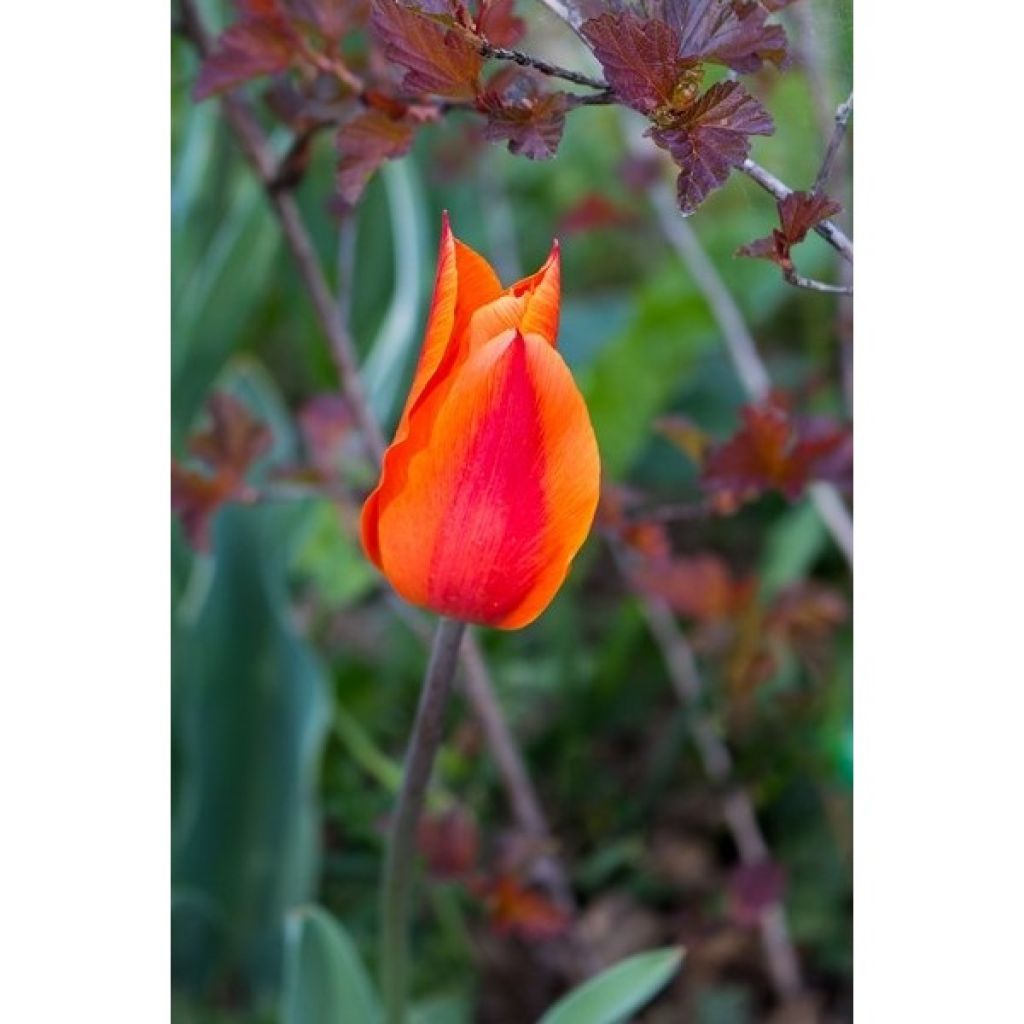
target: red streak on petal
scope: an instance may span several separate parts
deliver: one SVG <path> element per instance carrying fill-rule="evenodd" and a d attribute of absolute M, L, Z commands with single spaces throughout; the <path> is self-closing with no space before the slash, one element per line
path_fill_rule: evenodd
<path fill-rule="evenodd" d="M 493 400 L 481 421 L 477 424 L 452 494 L 452 503 L 436 539 L 430 567 L 430 605 L 440 613 L 469 621 L 496 624 L 520 603 L 537 578 L 546 517 L 544 488 L 544 449 L 535 391 L 528 373 L 525 340 L 517 332 L 495 368 Z"/>

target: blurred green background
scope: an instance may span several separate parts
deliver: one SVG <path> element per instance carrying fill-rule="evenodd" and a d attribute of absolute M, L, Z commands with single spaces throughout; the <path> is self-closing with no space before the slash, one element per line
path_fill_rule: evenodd
<path fill-rule="evenodd" d="M 329 993 L 304 1008 L 299 997 L 338 980 L 330 965 L 361 959 L 373 968 L 382 833 L 424 666 L 424 648 L 360 553 L 350 506 L 323 497 L 228 505 L 215 516 L 210 551 L 194 551 L 176 519 L 172 524 L 173 676 L 173 1018 L 181 1024 L 328 1020 Z M 810 995 L 783 1018 L 772 995 L 755 929 L 735 911 L 735 851 L 720 818 L 720 793 L 705 775 L 690 739 L 691 712 L 675 698 L 659 651 L 598 530 L 549 611 L 523 632 L 480 634 L 503 706 L 523 749 L 580 906 L 576 925 L 600 965 L 639 949 L 681 941 L 689 951 L 684 971 L 642 1020 L 717 1022 L 851 1019 L 851 651 L 849 619 L 836 626 L 814 660 L 785 655 L 754 688 L 736 687 L 722 657 L 702 656 L 707 709 L 728 741 L 785 880 L 783 899 Z M 555 161 L 534 163 L 472 139 L 459 116 L 421 133 L 413 153 L 376 176 L 344 231 L 328 208 L 336 159 L 325 137 L 296 195 L 329 280 L 349 280 L 350 320 L 375 410 L 390 430 L 416 355 L 432 282 L 441 210 L 449 209 L 456 234 L 490 258 L 507 281 L 538 267 L 557 234 L 563 246 L 562 350 L 588 400 L 608 482 L 636 488 L 652 503 L 694 501 L 699 492 L 693 464 L 653 426 L 661 415 L 680 413 L 720 438 L 735 430 L 743 396 L 707 301 L 662 235 L 643 195 L 623 177 L 623 120 L 613 107 L 574 112 Z M 250 474 L 257 488 L 309 456 L 298 414 L 314 396 L 338 392 L 328 346 L 264 195 L 213 102 L 195 105 L 188 95 L 199 63 L 187 40 L 172 41 L 173 455 L 181 458 L 213 392 L 232 393 L 271 430 L 273 442 Z M 775 205 L 753 182 L 736 173 L 689 221 L 747 319 L 775 380 L 811 411 L 844 418 L 843 314 L 835 297 L 794 290 L 768 262 L 733 259 L 736 247 L 771 230 Z M 542 979 L 528 939 L 500 933 L 467 886 L 425 880 L 414 934 L 417 1022 L 531 1021 L 506 990 L 547 1000 L 565 981 Z M 849 571 L 807 502 L 766 497 L 732 516 L 671 524 L 675 552 L 717 554 L 738 574 L 757 573 L 763 608 L 788 586 L 811 580 L 849 598 Z M 486 857 L 497 857 L 514 832 L 508 804 L 471 714 L 460 698 L 452 709 L 435 783 L 477 823 Z M 807 75 L 799 68 L 759 75 L 753 85 L 777 121 L 776 136 L 754 140 L 753 157 L 796 188 L 810 185 L 822 155 L 821 125 Z M 851 7 L 841 2 L 813 4 L 818 51 L 832 103 L 850 90 Z M 531 32 L 521 47 L 573 67 L 591 67 L 572 33 L 523 1 Z M 835 255 L 814 235 L 798 252 L 801 272 L 835 281 Z M 574 230 L 571 216 L 593 194 L 612 200 L 620 222 Z M 351 440 L 338 471 L 357 494 L 373 480 Z M 227 5 L 202 4 L 214 27 L 229 20 Z M 289 136 L 266 120 L 281 153 Z"/>

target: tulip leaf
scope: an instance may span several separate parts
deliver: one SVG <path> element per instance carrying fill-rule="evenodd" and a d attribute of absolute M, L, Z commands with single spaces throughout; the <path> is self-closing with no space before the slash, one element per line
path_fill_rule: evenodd
<path fill-rule="evenodd" d="M 250 302 L 239 302 L 238 295 L 253 296 L 262 294 L 280 248 L 280 233 L 267 206 L 263 190 L 240 165 L 229 178 L 235 186 L 219 208 L 175 224 L 172 234 L 177 268 L 172 285 L 172 425 L 176 439 L 184 434 L 226 360 L 243 343 L 243 330 L 257 312 Z M 186 207 L 190 199 L 184 194 L 176 200 Z M 210 223 L 214 224 L 212 234 L 204 229 Z"/>
<path fill-rule="evenodd" d="M 176 900 L 173 921 L 173 965 L 176 984 L 196 989 L 212 982 L 220 971 L 242 976 L 259 992 L 274 988 L 280 972 L 281 928 L 285 910 L 312 897 L 318 872 L 319 814 L 316 797 L 321 755 L 329 724 L 328 679 L 312 647 L 296 629 L 286 581 L 292 552 L 306 530 L 310 505 L 297 502 L 253 507 L 228 504 L 216 514 L 211 555 L 192 558 L 192 574 L 177 605 L 174 626 L 172 727 L 174 759 L 173 883 Z M 217 386 L 241 399 L 274 436 L 269 454 L 253 469 L 255 478 L 290 459 L 295 443 L 279 398 L 258 364 L 250 362 L 234 368 Z"/>
<path fill-rule="evenodd" d="M 644 1005 L 666 985 L 677 972 L 683 960 L 684 950 L 680 947 L 669 947 L 629 957 L 576 988 L 545 1013 L 538 1024 L 619 1024 Z"/>
<path fill-rule="evenodd" d="M 285 958 L 281 1024 L 377 1024 L 379 1013 L 374 989 L 355 944 L 343 926 L 327 912 L 315 906 L 298 908 L 289 914 L 285 928 Z"/>

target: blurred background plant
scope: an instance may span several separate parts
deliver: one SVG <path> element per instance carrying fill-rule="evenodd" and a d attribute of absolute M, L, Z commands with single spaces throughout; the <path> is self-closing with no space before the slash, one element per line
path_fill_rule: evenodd
<path fill-rule="evenodd" d="M 486 667 L 546 820 L 531 827 L 476 700 L 455 702 L 420 838 L 426 877 L 414 930 L 416 1022 L 529 1024 L 578 981 L 639 951 L 682 944 L 686 964 L 636 1020 L 709 1022 L 846 1020 L 851 1018 L 851 584 L 841 503 L 849 499 L 851 320 L 848 297 L 795 287 L 770 261 L 733 258 L 736 250 L 780 226 L 773 199 L 752 178 L 736 173 L 684 222 L 671 197 L 676 168 L 637 130 L 643 119 L 610 103 L 572 111 L 553 161 L 528 160 L 486 140 L 474 118 L 459 112 L 417 132 L 408 154 L 384 165 L 355 206 L 337 202 L 337 157 L 328 135 L 312 138 L 298 172 L 269 195 L 217 102 L 193 102 L 200 64 L 191 27 L 176 6 L 172 87 L 173 401 L 173 975 L 176 1022 L 330 1021 L 370 1019 L 382 840 L 424 666 L 423 619 L 400 606 L 361 554 L 355 529 L 360 500 L 376 476 L 351 393 L 339 388 L 338 356 L 282 224 L 282 203 L 291 204 L 332 292 L 330 314 L 353 344 L 369 406 L 388 435 L 417 353 L 430 290 L 441 210 L 448 209 L 458 234 L 491 259 L 507 282 L 544 259 L 554 233 L 563 243 L 561 348 L 585 394 L 601 447 L 605 484 L 598 525 L 551 610 L 524 632 L 480 634 Z M 833 112 L 850 91 L 851 4 L 801 0 L 781 12 L 794 60 L 784 71 L 767 66 L 745 82 L 775 119 L 775 134 L 752 140 L 753 159 L 795 189 L 812 187 L 832 134 Z M 602 70 L 570 28 L 542 6 L 519 0 L 520 50 L 593 76 Z M 264 79 L 245 89 L 270 158 L 295 156 L 295 132 L 270 113 Z M 845 284 L 845 262 L 813 231 L 795 254 L 802 276 Z M 849 128 L 831 171 L 829 193 L 845 205 L 833 222 L 849 229 Z M 213 31 L 231 24 L 237 12 L 214 0 L 190 5 Z"/>

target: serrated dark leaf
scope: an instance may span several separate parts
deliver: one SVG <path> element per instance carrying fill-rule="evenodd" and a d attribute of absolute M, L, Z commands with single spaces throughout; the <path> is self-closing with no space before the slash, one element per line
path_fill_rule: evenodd
<path fill-rule="evenodd" d="M 530 75 L 515 71 L 495 77 L 478 102 L 478 108 L 487 118 L 484 128 L 484 137 L 489 141 L 507 141 L 510 152 L 534 159 L 548 159 L 554 155 L 561 140 L 568 104 L 567 94 L 561 92 L 543 93 Z"/>
<path fill-rule="evenodd" d="M 197 101 L 234 88 L 254 78 L 284 71 L 295 62 L 300 39 L 284 10 L 275 0 L 250 1 L 239 5 L 241 19 L 226 29 L 217 40 L 212 51 L 203 62 L 192 94 Z"/>
<path fill-rule="evenodd" d="M 760 403 L 746 406 L 741 411 L 742 426 L 730 440 L 712 449 L 705 459 L 701 481 L 712 502 L 722 511 L 731 511 L 767 491 L 776 490 L 791 500 L 799 498 L 810 483 L 821 479 L 841 486 L 848 483 L 852 457 L 851 434 L 846 426 L 822 420 L 799 420 L 792 416 L 788 404 L 781 395 L 773 394 Z"/>
<path fill-rule="evenodd" d="M 655 142 L 670 152 L 680 169 L 677 185 L 677 194 L 680 207 L 684 214 L 692 213 L 712 190 L 724 184 L 732 168 L 742 163 L 749 153 L 749 135 L 770 135 L 774 129 L 772 118 L 755 98 L 737 81 L 715 83 L 700 98 L 675 117 L 669 125 L 652 129 L 650 133 Z"/>
<path fill-rule="evenodd" d="M 207 404 L 210 420 L 208 428 L 193 436 L 189 443 L 189 450 L 193 455 L 219 470 L 229 470 L 241 476 L 253 461 L 267 450 L 271 442 L 271 435 L 266 425 L 253 417 L 244 403 L 227 393 L 218 393 L 211 396 Z"/>
<path fill-rule="evenodd" d="M 353 205 L 357 202 L 370 178 L 385 161 L 405 155 L 412 145 L 418 123 L 407 117 L 394 117 L 383 111 L 371 109 L 359 115 L 340 129 L 337 138 L 337 145 L 341 155 L 337 177 L 338 192 L 344 204 Z"/>
<path fill-rule="evenodd" d="M 472 100 L 479 92 L 479 75 L 484 61 L 473 42 L 455 30 L 447 28 L 429 12 L 404 5 L 397 0 L 372 0 L 371 23 L 376 40 L 388 59 L 406 69 L 402 87 L 413 93 L 427 93 L 454 100 Z"/>
<path fill-rule="evenodd" d="M 679 37 L 668 24 L 657 18 L 644 18 L 629 10 L 619 13 L 607 13 L 583 23 L 581 30 L 603 68 L 608 82 L 623 101 L 640 112 L 649 114 L 659 108 L 672 105 L 677 89 L 687 72 L 694 68 L 695 62 L 683 60 L 679 55 Z"/>
<path fill-rule="evenodd" d="M 755 0 L 662 0 L 661 11 L 663 19 L 676 30 L 680 43 L 680 56 L 721 64 L 743 74 L 760 70 L 766 60 L 781 66 L 787 58 L 787 42 L 785 33 L 781 25 L 767 23 L 770 12 Z"/>
<path fill-rule="evenodd" d="M 208 402 L 210 421 L 208 428 L 192 437 L 188 448 L 198 465 L 186 466 L 172 459 L 171 476 L 171 493 L 172 509 L 179 517 L 190 543 L 201 549 L 209 548 L 211 519 L 219 507 L 228 501 L 249 498 L 244 476 L 252 463 L 270 447 L 272 437 L 266 426 L 252 416 L 244 404 L 227 394 L 214 394 Z"/>
<path fill-rule="evenodd" d="M 840 211 L 842 207 L 838 202 L 821 193 L 800 192 L 792 193 L 776 204 L 781 227 L 772 230 L 772 235 L 757 239 L 739 248 L 736 254 L 740 256 L 769 259 L 786 270 L 792 269 L 791 248 L 803 241 L 812 229 Z"/>
<path fill-rule="evenodd" d="M 476 20 L 477 32 L 492 45 L 503 47 L 512 47 L 520 41 L 525 33 L 525 22 L 515 14 L 515 0 L 481 0 Z"/>
<path fill-rule="evenodd" d="M 641 591 L 666 601 L 678 614 L 702 623 L 713 623 L 738 616 L 751 602 L 756 595 L 756 580 L 751 576 L 737 577 L 725 561 L 717 555 L 707 553 L 676 559 L 667 564 L 654 563 L 640 567 L 633 573 L 633 582 Z"/>
<path fill-rule="evenodd" d="M 782 231 L 791 245 L 803 241 L 814 227 L 841 211 L 841 203 L 822 193 L 811 193 L 800 191 L 792 193 L 778 203 L 778 209 Z"/>

